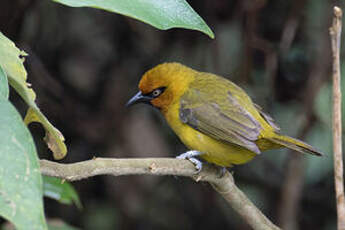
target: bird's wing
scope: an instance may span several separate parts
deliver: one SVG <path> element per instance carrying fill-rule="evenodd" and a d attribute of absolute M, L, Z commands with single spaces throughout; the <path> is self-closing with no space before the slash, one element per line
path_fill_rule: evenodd
<path fill-rule="evenodd" d="M 203 92 L 203 90 L 195 89 L 189 89 L 181 98 L 179 116 L 182 122 L 201 132 L 218 140 L 241 146 L 254 152 L 260 155 L 260 151 L 255 142 L 257 140 L 262 128 L 260 124 L 251 113 L 242 106 L 238 101 L 243 99 L 237 98 L 231 94 L 230 90 L 222 90 L 217 93 L 219 97 L 213 96 L 208 92 Z M 252 102 L 248 100 L 249 106 L 253 106 Z M 222 94 L 221 98 L 218 94 Z"/>
<path fill-rule="evenodd" d="M 273 118 L 268 114 L 263 111 L 263 110 L 259 105 L 255 104 L 254 105 L 256 109 L 257 109 L 260 114 L 271 127 L 273 127 L 273 128 L 276 133 L 279 133 L 280 131 L 280 127 L 275 123 Z"/>

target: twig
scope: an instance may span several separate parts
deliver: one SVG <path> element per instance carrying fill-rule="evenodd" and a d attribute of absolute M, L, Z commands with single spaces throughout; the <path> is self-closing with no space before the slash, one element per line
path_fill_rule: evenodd
<path fill-rule="evenodd" d="M 330 29 L 330 33 L 332 46 L 333 60 L 333 138 L 334 160 L 335 187 L 336 194 L 337 210 L 337 222 L 338 230 L 345 230 L 345 209 L 344 194 L 343 171 L 342 146 L 342 139 L 341 132 L 342 134 L 341 111 L 341 101 L 340 78 L 340 50 L 341 32 L 342 26 L 341 22 L 342 18 L 342 10 L 338 7 L 334 7 L 334 14 L 333 21 L 332 25 Z"/>
<path fill-rule="evenodd" d="M 76 163 L 64 164 L 43 160 L 40 161 L 41 171 L 43 175 L 47 175 L 64 179 L 68 181 L 75 181 L 98 175 L 110 175 L 114 176 L 131 175 L 169 175 L 190 177 L 197 181 L 206 181 L 210 183 L 215 190 L 223 196 L 223 197 L 242 218 L 255 230 L 279 230 L 279 228 L 272 223 L 245 195 L 235 184 L 232 176 L 228 171 L 221 177 L 218 168 L 211 165 L 205 164 L 201 172 L 195 175 L 195 167 L 189 161 L 170 158 L 141 158 L 125 159 L 103 158 L 96 158 L 91 160 Z"/>

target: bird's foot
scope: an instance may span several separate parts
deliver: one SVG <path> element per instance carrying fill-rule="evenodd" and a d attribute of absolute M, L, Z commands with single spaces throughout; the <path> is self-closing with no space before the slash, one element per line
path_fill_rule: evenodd
<path fill-rule="evenodd" d="M 219 174 L 219 178 L 222 178 L 225 174 L 227 170 L 227 168 L 225 167 L 220 167 Z"/>
<path fill-rule="evenodd" d="M 199 156 L 203 153 L 195 150 L 190 150 L 176 157 L 178 159 L 186 159 L 193 163 L 195 166 L 195 167 L 197 170 L 196 174 L 200 172 L 202 168 L 202 162 L 196 158 L 194 157 Z"/>

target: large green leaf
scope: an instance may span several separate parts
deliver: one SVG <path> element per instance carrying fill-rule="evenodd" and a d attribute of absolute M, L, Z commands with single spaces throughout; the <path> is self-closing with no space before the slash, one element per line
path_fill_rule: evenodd
<path fill-rule="evenodd" d="M 38 160 L 34 143 L 30 133 L 24 124 L 20 115 L 8 100 L 0 99 L 0 215 L 12 222 L 18 229 L 32 229 L 34 230 L 47 229 L 44 216 L 42 194 L 42 180 L 39 167 Z"/>
<path fill-rule="evenodd" d="M 8 76 L 9 83 L 18 93 L 25 101 L 29 106 L 29 108 L 25 119 L 25 123 L 28 124 L 32 122 L 40 122 L 44 127 L 46 131 L 46 135 L 45 139 L 49 147 L 52 151 L 55 159 L 60 159 L 64 157 L 67 153 L 67 149 L 64 143 L 64 139 L 62 135 L 47 119 L 41 112 L 37 106 L 35 102 L 35 94 L 26 81 L 27 77 L 27 74 L 23 64 L 24 60 L 23 56 L 27 55 L 24 51 L 20 51 L 11 40 L 6 37 L 0 32 L 0 64 L 5 72 Z"/>
<path fill-rule="evenodd" d="M 3 99 L 8 99 L 9 95 L 9 89 L 8 82 L 6 74 L 1 67 L 1 64 L 0 66 L 0 98 Z"/>
<path fill-rule="evenodd" d="M 77 193 L 73 187 L 69 182 L 65 182 L 61 179 L 53 177 L 45 176 L 43 176 L 43 182 L 44 194 L 45 196 L 56 200 L 64 204 L 70 204 L 75 203 L 76 207 L 77 206 L 80 210 L 82 206 Z"/>
<path fill-rule="evenodd" d="M 149 24 L 159 29 L 165 30 L 172 28 L 185 28 L 200 31 L 206 34 L 212 38 L 214 38 L 214 34 L 204 21 L 192 8 L 185 0 L 52 0 L 72 7 L 89 7 L 98 8 L 117 13 L 134 18 Z"/>

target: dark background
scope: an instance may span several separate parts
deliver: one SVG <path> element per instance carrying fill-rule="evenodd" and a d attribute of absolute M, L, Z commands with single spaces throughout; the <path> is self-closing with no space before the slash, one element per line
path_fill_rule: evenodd
<path fill-rule="evenodd" d="M 212 29 L 217 37 L 213 40 L 199 32 L 180 29 L 161 31 L 135 20 L 119 15 L 95 9 L 66 7 L 47 0 L 2 0 L 0 6 L 0 31 L 28 53 L 26 64 L 29 80 L 37 94 L 37 102 L 41 109 L 56 127 L 64 134 L 69 151 L 67 157 L 61 162 L 76 162 L 96 157 L 173 157 L 186 150 L 158 113 L 148 106 L 139 105 L 129 109 L 124 107 L 125 102 L 137 91 L 137 83 L 145 71 L 162 62 L 176 61 L 202 71 L 212 72 L 227 77 L 245 89 L 255 102 L 272 115 L 285 133 L 305 140 L 326 154 L 321 158 L 293 153 L 282 150 L 268 152 L 257 157 L 251 163 L 231 169 L 238 185 L 245 193 L 272 221 L 285 229 L 336 229 L 336 215 L 332 164 L 331 131 L 331 54 L 328 28 L 332 18 L 332 7 L 341 1 L 311 0 L 198 0 L 188 1 Z M 82 200 L 83 210 L 61 204 L 49 199 L 45 200 L 46 217 L 62 219 L 72 225 L 86 229 L 251 229 L 208 184 L 194 182 L 185 178 L 140 176 L 120 177 L 101 176 L 73 183 Z M 31 124 L 31 128 L 41 158 L 53 159 L 42 139 L 45 132 L 39 124 Z M 23 114 L 26 108 L 19 97 L 12 91 L 11 100 Z"/>

